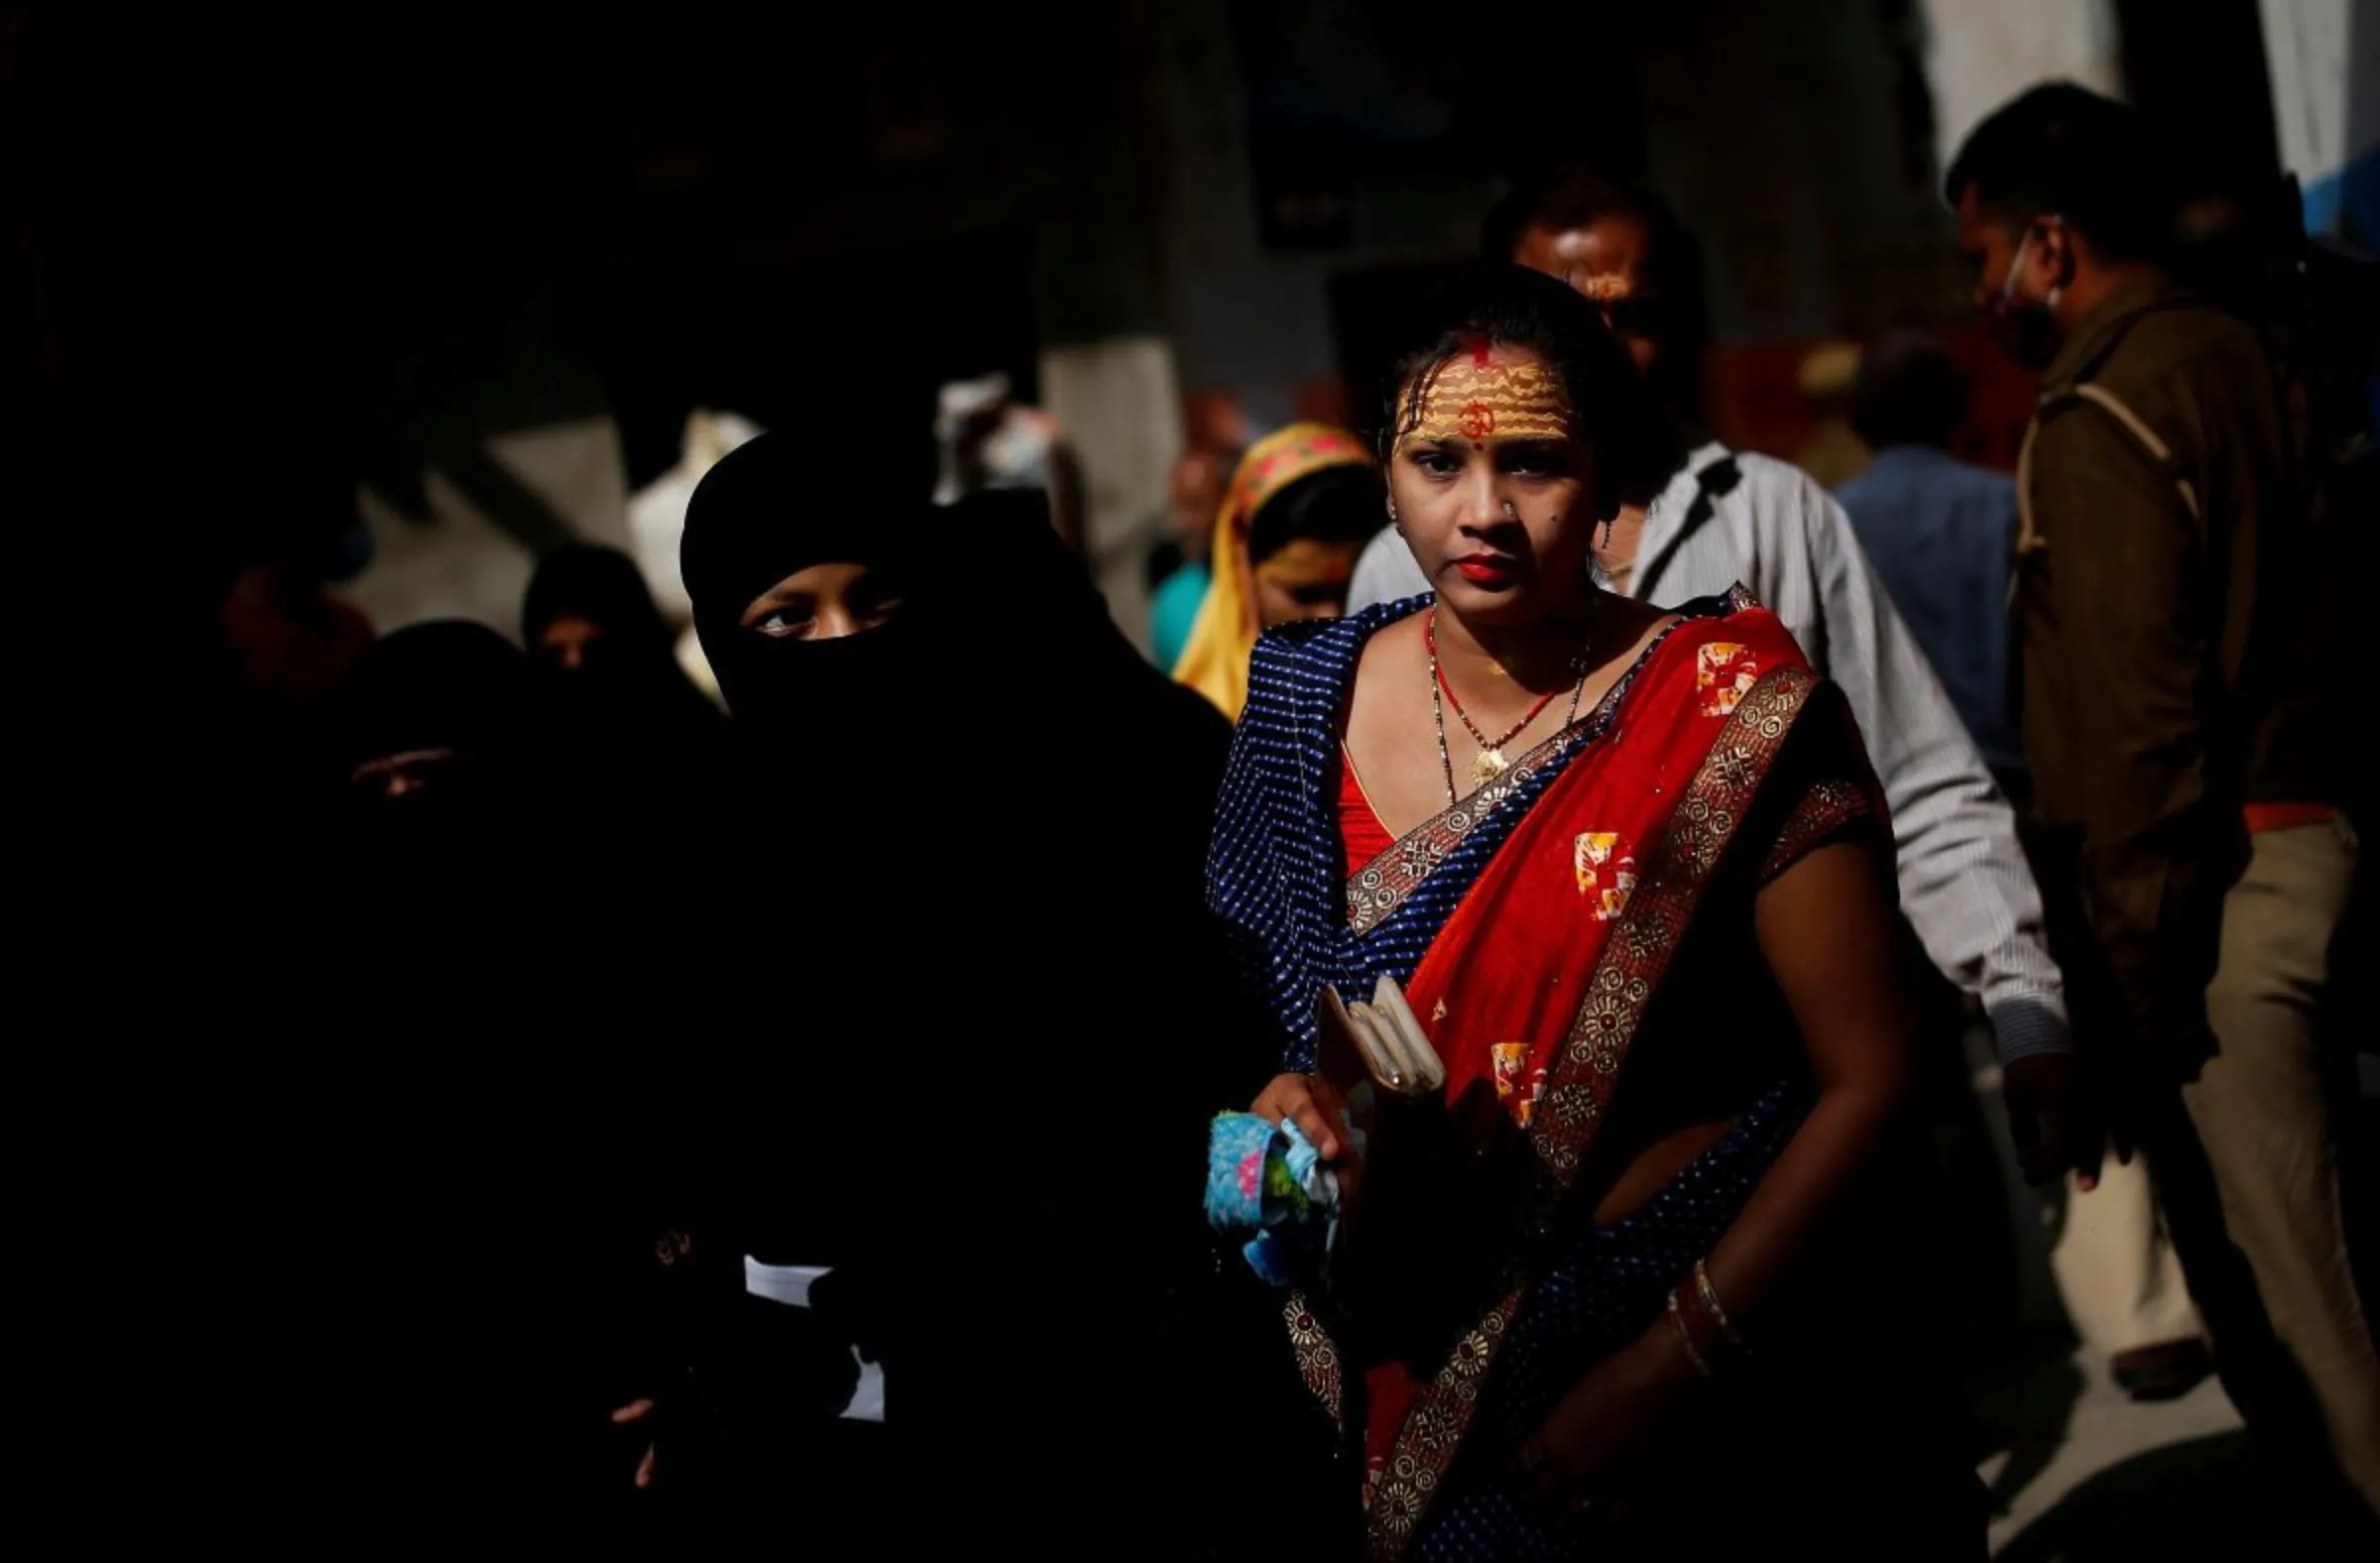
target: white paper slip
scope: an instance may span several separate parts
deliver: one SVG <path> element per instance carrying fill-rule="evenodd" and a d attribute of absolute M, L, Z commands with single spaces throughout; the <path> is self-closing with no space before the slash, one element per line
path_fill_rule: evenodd
<path fill-rule="evenodd" d="M 788 1306 L 810 1308 L 810 1289 L 816 1281 L 829 1272 L 825 1266 L 767 1265 L 747 1256 L 744 1262 L 748 1293 Z M 861 1370 L 860 1381 L 849 1403 L 841 1410 L 840 1418 L 880 1423 L 884 1422 L 884 1376 L 880 1366 L 863 1360 L 855 1347 L 852 1353 Z"/>

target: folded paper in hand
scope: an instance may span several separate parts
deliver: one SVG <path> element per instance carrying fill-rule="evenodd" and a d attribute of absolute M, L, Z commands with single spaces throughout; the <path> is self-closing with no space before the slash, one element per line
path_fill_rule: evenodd
<path fill-rule="evenodd" d="M 1348 1064 L 1356 1062 L 1376 1086 L 1401 1098 L 1425 1098 L 1443 1091 L 1447 1074 L 1443 1064 L 1394 979 L 1384 974 L 1377 979 L 1371 1000 L 1347 1003 L 1333 986 L 1324 986 L 1320 1000 L 1318 1060 L 1326 1077 L 1345 1092 L 1359 1083 Z"/>

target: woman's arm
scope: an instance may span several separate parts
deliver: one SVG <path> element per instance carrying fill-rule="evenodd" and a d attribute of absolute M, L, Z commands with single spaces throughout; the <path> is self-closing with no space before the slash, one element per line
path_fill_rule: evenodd
<path fill-rule="evenodd" d="M 1916 1076 L 1917 1022 L 1902 967 L 1887 870 L 1877 850 L 1856 841 L 1837 841 L 1806 855 L 1765 886 L 1754 902 L 1756 939 L 1803 1036 L 1820 1095 L 1808 1116 L 1706 1263 L 1730 1321 L 1750 1331 L 1765 1302 L 1832 1212 L 1840 1206 L 1908 1102 Z"/>
<path fill-rule="evenodd" d="M 1730 1325 L 1754 1340 L 1765 1305 L 1832 1214 L 1840 1209 L 1904 1110 L 1917 1075 L 1915 1011 L 1898 964 L 1891 883 L 1878 846 L 1839 839 L 1804 855 L 1763 887 L 1753 906 L 1756 939 L 1805 1039 L 1819 1094 L 1815 1105 L 1705 1264 Z M 1524 1476 L 1547 1499 L 1573 1497 L 1657 1440 L 1696 1379 L 1696 1368 L 1673 1320 L 1664 1314 L 1634 1345 L 1600 1364 L 1568 1395 L 1522 1458 Z"/>

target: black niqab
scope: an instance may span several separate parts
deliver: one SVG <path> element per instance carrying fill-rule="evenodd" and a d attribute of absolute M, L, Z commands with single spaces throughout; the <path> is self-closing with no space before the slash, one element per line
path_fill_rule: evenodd
<path fill-rule="evenodd" d="M 954 790 L 964 798 L 1008 797 L 1047 780 L 1023 761 L 1034 729 L 1050 734 L 1053 753 L 1081 748 L 1083 730 L 1158 731 L 1219 755 L 1228 738 L 1220 724 L 1201 720 L 1117 630 L 1103 598 L 1049 524 L 1046 497 L 1032 491 L 985 491 L 948 507 L 934 507 L 920 484 L 897 485 L 854 511 L 814 509 L 810 450 L 790 435 L 771 433 L 742 446 L 706 474 L 689 508 L 680 560 L 702 645 L 740 726 L 774 755 L 781 783 L 800 784 L 800 775 L 848 788 L 855 768 L 875 783 L 898 785 L 928 748 L 958 763 Z M 805 567 L 851 561 L 894 578 L 902 609 L 882 629 L 829 641 L 774 640 L 739 623 L 746 608 L 771 587 Z"/>
<path fill-rule="evenodd" d="M 388 921 L 410 921 L 433 902 L 446 913 L 464 916 L 474 897 L 501 878 L 498 859 L 509 850 L 507 825 L 516 818 L 528 775 L 528 662 L 520 652 L 487 626 L 457 619 L 409 626 L 379 641 L 365 654 L 334 704 L 335 751 L 350 848 Z M 426 784 L 402 796 L 386 796 L 357 771 L 372 763 L 432 754 L 445 757 L 409 766 Z"/>
<path fill-rule="evenodd" d="M 615 548 L 574 542 L 542 555 L 526 593 L 523 611 L 524 642 L 535 649 L 544 629 L 565 616 L 583 619 L 603 630 L 606 637 L 641 654 L 666 653 L 671 637 L 640 569 L 629 556 Z"/>
<path fill-rule="evenodd" d="M 820 489 L 815 447 L 795 433 L 772 431 L 729 453 L 704 476 L 691 499 L 681 545 L 681 574 L 694 607 L 696 630 L 730 710 L 750 735 L 781 743 L 813 735 L 820 751 L 866 741 L 888 710 L 929 677 L 931 652 L 912 612 L 867 635 L 824 641 L 774 639 L 741 625 L 747 607 L 771 588 L 803 569 L 832 561 L 862 564 L 908 592 L 926 547 L 935 509 L 918 475 L 854 501 Z M 838 450 L 837 458 L 876 471 L 897 451 Z"/>
<path fill-rule="evenodd" d="M 539 880 L 536 822 L 541 815 L 528 659 L 487 626 L 450 620 L 399 630 L 368 652 L 338 704 L 339 757 L 346 767 L 422 750 L 452 751 L 419 792 L 391 799 L 350 785 L 341 897 L 323 911 L 311 966 L 327 971 L 336 1007 L 320 1017 L 324 1054 L 344 1072 L 307 1076 L 313 1095 L 287 1161 L 336 1216 L 285 1240 L 306 1248 L 307 1321 L 290 1332 L 317 1383 L 307 1425 L 328 1454 L 319 1486 L 332 1507 L 365 1527 L 411 1536 L 467 1522 L 506 1543 L 530 1538 L 568 1551 L 635 1511 L 621 1494 L 637 1453 L 633 1430 L 613 1429 L 608 1414 L 651 1376 L 621 1370 L 634 1333 L 619 1318 L 633 1301 L 619 1277 L 643 1249 L 626 1216 L 643 1187 L 631 1162 L 636 1146 L 599 1067 L 644 1028 L 623 1004 L 594 1015 L 598 973 L 564 957 L 580 943 L 575 904 L 551 897 L 524 905 L 521 886 Z M 414 1462 L 434 1447 L 441 1477 L 423 1488 Z"/>
<path fill-rule="evenodd" d="M 726 785 L 726 721 L 677 663 L 672 635 L 635 561 L 611 548 L 575 543 L 545 555 L 533 578 L 523 606 L 523 637 L 534 650 L 556 619 L 577 617 L 595 628 L 574 667 L 539 661 L 535 680 L 540 827 L 548 857 L 545 890 L 562 891 L 572 884 L 620 915 L 616 935 L 633 947 L 656 914 L 676 917 L 684 877 L 671 840 L 684 816 L 716 804 Z"/>
<path fill-rule="evenodd" d="M 705 1029 L 716 1035 L 766 1036 L 798 1077 L 766 1097 L 774 1120 L 710 1125 L 709 1141 L 767 1144 L 765 1160 L 729 1176 L 744 1199 L 742 1251 L 803 1263 L 802 1244 L 846 1244 L 837 1277 L 887 1340 L 889 1410 L 895 1435 L 920 1458 L 961 1457 L 972 1493 L 993 1494 L 1040 1534 L 1080 1521 L 1074 1483 L 1121 1490 L 1200 1424 L 1182 1383 L 1177 1285 L 1208 1262 L 1198 1204 L 1206 1117 L 1251 1096 L 1269 1070 L 1235 1045 L 1266 1034 L 1223 1012 L 1222 944 L 1202 905 L 1205 844 L 1230 731 L 1205 701 L 1146 665 L 1030 492 L 987 492 L 942 510 L 889 501 L 821 520 L 804 445 L 770 433 L 715 466 L 690 507 L 682 563 L 704 645 L 753 757 L 751 829 L 720 882 L 705 998 L 736 994 L 746 1012 Z M 831 642 L 773 641 L 737 623 L 750 601 L 804 566 L 847 559 L 902 573 L 905 603 L 888 627 Z M 1117 1398 L 1112 1365 L 1131 1361 L 1146 1398 Z M 1009 1438 L 1024 1404 L 1048 1438 Z"/>

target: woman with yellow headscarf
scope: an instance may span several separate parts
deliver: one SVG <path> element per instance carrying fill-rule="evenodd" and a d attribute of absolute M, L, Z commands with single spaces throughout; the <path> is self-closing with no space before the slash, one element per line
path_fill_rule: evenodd
<path fill-rule="evenodd" d="M 1213 581 L 1173 673 L 1177 680 L 1199 691 L 1236 722 L 1247 699 L 1250 658 L 1261 631 L 1291 620 L 1342 616 L 1356 561 L 1385 517 L 1385 492 L 1371 453 L 1355 434 L 1330 424 L 1299 421 L 1256 441 L 1242 459 L 1216 519 L 1213 537 Z"/>

